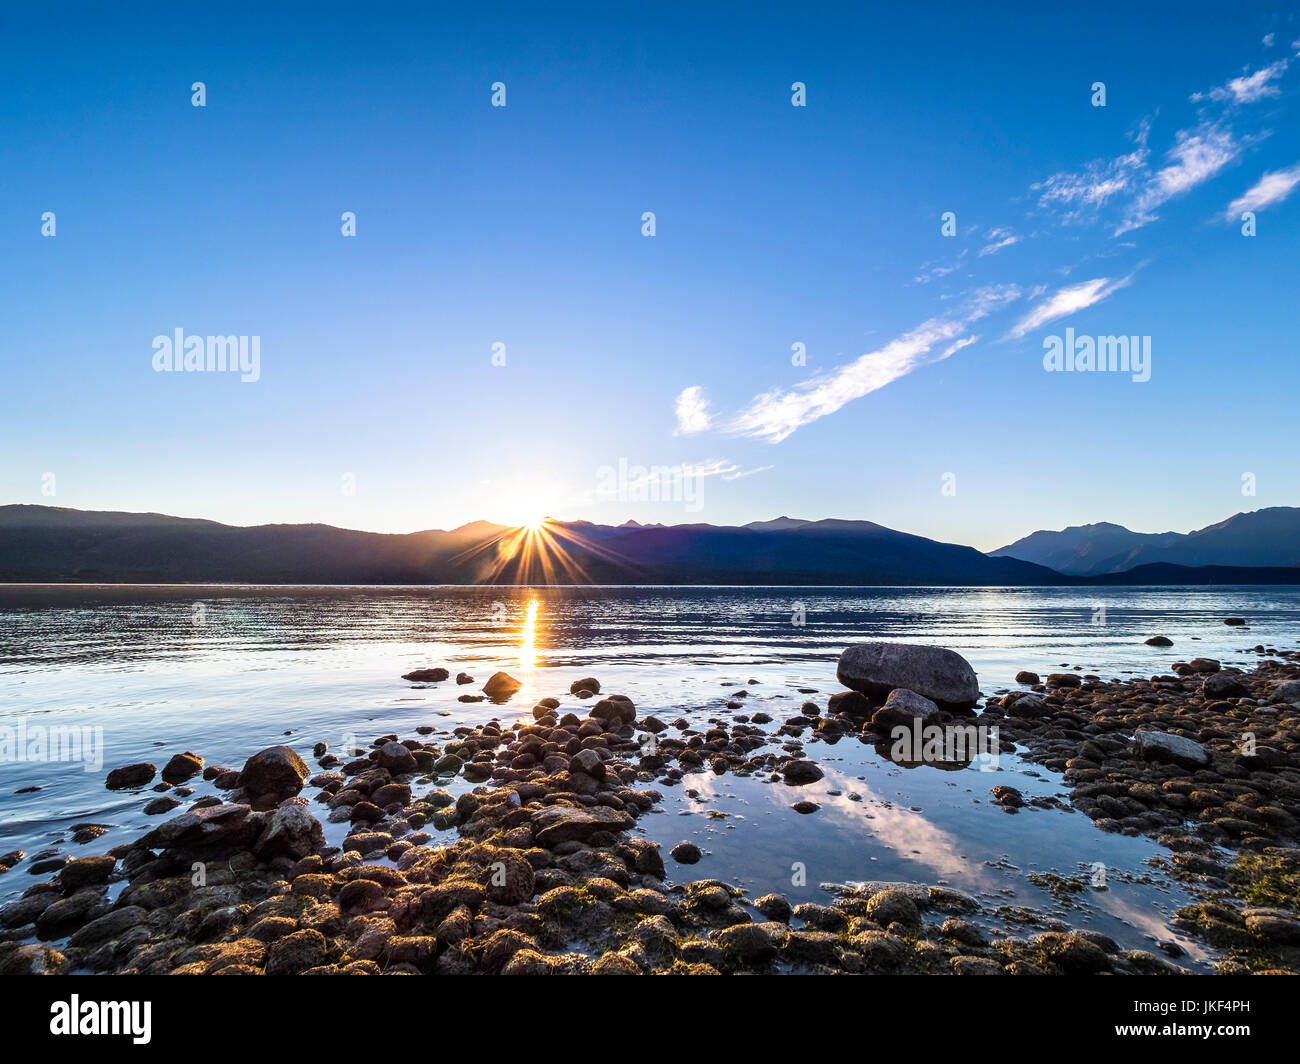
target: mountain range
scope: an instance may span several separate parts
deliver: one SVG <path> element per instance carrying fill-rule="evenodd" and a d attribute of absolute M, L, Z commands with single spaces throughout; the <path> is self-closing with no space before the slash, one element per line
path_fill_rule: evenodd
<path fill-rule="evenodd" d="M 1060 531 L 1039 531 L 992 552 L 990 556 L 1017 559 L 1043 565 L 1067 575 L 1092 576 L 1121 573 L 1147 565 L 1285 567 L 1300 565 L 1300 507 L 1273 507 L 1246 513 L 1238 513 L 1223 521 L 1189 533 L 1137 533 L 1117 524 L 1103 523 L 1069 527 Z"/>
<path fill-rule="evenodd" d="M 33 505 L 0 506 L 0 582 L 339 584 L 582 584 L 1035 585 L 1083 583 L 1300 583 L 1300 508 L 1278 508 L 1239 515 L 1197 533 L 1144 535 L 1110 524 L 1034 534 L 990 554 L 890 529 L 868 521 L 777 519 L 740 526 L 639 524 L 601 525 L 583 521 L 549 521 L 537 530 L 476 521 L 454 529 L 383 535 L 320 524 L 278 524 L 244 527 L 158 514 L 88 511 Z"/>

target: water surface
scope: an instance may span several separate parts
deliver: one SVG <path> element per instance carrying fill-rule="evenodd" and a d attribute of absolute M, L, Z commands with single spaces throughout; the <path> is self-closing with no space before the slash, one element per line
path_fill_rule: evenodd
<path fill-rule="evenodd" d="M 1300 624 L 1300 588 L 461 588 L 298 588 L 26 586 L 0 588 L 0 730 L 73 725 L 103 739 L 102 765 L 37 759 L 0 762 L 0 850 L 100 853 L 156 823 L 141 810 L 152 794 L 105 791 L 107 769 L 188 749 L 231 768 L 262 747 L 288 741 L 307 758 L 317 740 L 337 749 L 429 723 L 443 739 L 457 724 L 527 717 L 536 699 L 550 694 L 577 708 L 568 685 L 587 674 L 634 699 L 641 716 L 729 721 L 726 698 L 743 687 L 746 714 L 765 709 L 779 723 L 809 697 L 825 705 L 840 650 L 856 641 L 882 639 L 935 643 L 958 650 L 973 663 L 985 694 L 1013 686 L 1016 671 L 1076 668 L 1108 678 L 1166 672 L 1172 662 L 1202 655 L 1249 667 L 1255 645 L 1291 647 Z M 1164 851 L 1151 840 L 1104 834 L 1069 809 L 1032 809 L 1010 816 L 990 801 L 990 787 L 1010 783 L 1027 795 L 1067 797 L 1058 776 L 1004 754 L 996 771 L 898 767 L 852 737 L 833 745 L 806 741 L 807 753 L 827 771 L 823 781 L 797 789 L 755 778 L 690 774 L 637 829 L 667 848 L 689 838 L 707 853 L 693 868 L 667 864 L 675 882 L 714 876 L 743 886 L 755 897 L 775 889 L 793 900 L 827 901 L 821 883 L 894 879 L 950 884 L 994 903 L 1050 910 L 1073 925 L 1097 928 L 1134 947 L 1172 936 L 1167 917 L 1187 899 L 1148 864 Z M 1087 874 L 1099 863 L 1106 867 L 1107 890 L 1081 892 L 1065 905 L 1029 880 L 1031 873 Z M 499 668 L 526 683 L 507 706 L 458 702 Z M 413 685 L 399 679 L 409 669 L 434 665 L 474 674 L 477 685 Z M 28 887 L 30 858 L 0 878 L 0 901 Z M 106 823 L 109 833 L 84 847 L 69 841 L 72 824 Z M 1158 632 L 1175 640 L 1172 649 L 1147 648 L 1142 640 Z M 790 808 L 799 797 L 819 803 L 818 813 L 802 816 Z M 1247 630 L 1222 625 L 1231 614 L 1248 618 Z"/>

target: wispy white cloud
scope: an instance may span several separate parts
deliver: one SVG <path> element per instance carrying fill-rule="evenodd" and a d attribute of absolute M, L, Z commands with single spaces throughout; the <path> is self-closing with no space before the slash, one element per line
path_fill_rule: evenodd
<path fill-rule="evenodd" d="M 643 467 L 643 471 L 639 476 L 629 477 L 629 485 L 635 485 L 659 483 L 683 477 L 698 479 L 715 476 L 727 481 L 739 479 L 772 469 L 773 465 L 768 465 L 746 469 L 731 460 L 723 458 L 711 458 L 696 462 L 690 462 L 669 466 L 657 466 Z"/>
<path fill-rule="evenodd" d="M 925 284 L 948 275 L 960 269 L 967 254 L 967 249 L 963 249 L 952 263 L 936 265 L 928 262 L 922 265 L 920 273 L 913 278 L 915 283 Z"/>
<path fill-rule="evenodd" d="M 1049 322 L 1072 314 L 1097 304 L 1128 284 L 1134 275 L 1130 273 L 1127 277 L 1116 279 L 1101 277 L 1061 288 L 1021 318 L 1008 334 L 1009 339 L 1019 338 Z"/>
<path fill-rule="evenodd" d="M 1232 201 L 1227 208 L 1226 217 L 1228 221 L 1235 221 L 1240 218 L 1242 212 L 1255 211 L 1283 201 L 1288 198 L 1300 183 L 1300 162 L 1290 168 L 1265 173 L 1256 184 L 1240 197 Z"/>
<path fill-rule="evenodd" d="M 1276 36 L 1275 32 L 1270 32 L 1263 37 L 1261 43 L 1266 47 L 1272 47 L 1275 42 Z"/>
<path fill-rule="evenodd" d="M 984 288 L 973 294 L 957 312 L 945 317 L 933 318 L 878 349 L 792 389 L 775 389 L 757 396 L 727 424 L 727 432 L 778 443 L 803 426 L 835 412 L 848 403 L 878 390 L 925 364 L 945 359 L 975 340 L 967 334 L 971 324 L 1021 297 L 1019 288 L 1013 285 Z"/>
<path fill-rule="evenodd" d="M 979 257 L 985 257 L 996 253 L 1004 248 L 1020 242 L 1022 238 L 1007 227 L 995 227 L 989 230 L 986 238 L 989 242 L 979 251 Z"/>
<path fill-rule="evenodd" d="M 1247 104 L 1279 95 L 1281 90 L 1276 83 L 1289 66 L 1289 59 L 1283 58 L 1250 74 L 1245 74 L 1230 80 L 1224 85 L 1213 88 L 1207 93 L 1193 93 L 1189 99 L 1193 102 L 1211 101 Z M 1270 35 L 1264 39 L 1266 45 L 1270 43 Z"/>
<path fill-rule="evenodd" d="M 1094 219 L 1099 209 L 1115 198 L 1135 192 L 1146 169 L 1149 155 L 1146 143 L 1148 128 L 1144 123 L 1137 133 L 1137 146 L 1132 151 L 1109 160 L 1093 160 L 1077 171 L 1060 171 L 1031 186 L 1031 191 L 1039 193 L 1039 207 L 1062 212 L 1062 220 L 1068 223 L 1085 223 Z"/>
<path fill-rule="evenodd" d="M 675 399 L 675 409 L 677 424 L 674 435 L 688 435 L 705 431 L 710 427 L 711 421 L 710 403 L 704 396 L 703 389 L 699 386 L 692 386 L 683 390 Z"/>
<path fill-rule="evenodd" d="M 1154 209 L 1218 175 L 1223 169 L 1238 158 L 1249 141 L 1234 137 L 1230 129 L 1216 123 L 1204 122 L 1197 127 L 1178 131 L 1174 145 L 1166 155 L 1167 164 L 1149 177 L 1144 187 L 1130 206 L 1123 221 L 1115 231 L 1117 236 L 1155 221 Z"/>

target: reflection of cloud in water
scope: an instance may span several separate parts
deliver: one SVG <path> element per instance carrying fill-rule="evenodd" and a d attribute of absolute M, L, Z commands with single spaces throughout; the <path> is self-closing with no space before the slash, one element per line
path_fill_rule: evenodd
<path fill-rule="evenodd" d="M 873 841 L 895 852 L 906 861 L 924 866 L 932 871 L 930 878 L 958 880 L 972 890 L 994 885 L 995 879 L 983 865 L 962 859 L 960 840 L 934 824 L 921 814 L 884 799 L 864 781 L 823 765 L 824 780 L 813 786 L 792 787 L 777 783 L 763 786 L 759 793 L 772 805 L 787 813 L 791 802 L 803 797 L 816 800 L 820 807 L 811 826 L 814 831 L 832 826 L 870 834 Z M 728 798 L 716 788 L 719 777 L 709 776 L 694 787 L 702 796 Z M 862 802 L 847 797 L 849 791 L 861 794 Z M 843 791 L 839 796 L 827 794 L 828 789 Z"/>
<path fill-rule="evenodd" d="M 1140 931 L 1154 935 L 1157 939 L 1176 938 L 1191 958 L 1198 961 L 1207 959 L 1211 954 L 1192 940 L 1171 928 L 1162 912 L 1150 906 L 1139 907 L 1117 895 L 1115 885 L 1104 892 L 1092 892 L 1092 901 L 1095 907 L 1108 913 L 1117 919 L 1125 921 Z"/>

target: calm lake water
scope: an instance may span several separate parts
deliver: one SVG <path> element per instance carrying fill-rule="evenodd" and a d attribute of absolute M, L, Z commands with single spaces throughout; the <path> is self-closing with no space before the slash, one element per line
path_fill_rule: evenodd
<path fill-rule="evenodd" d="M 1300 629 L 1300 587 L 1154 588 L 284 588 L 0 587 L 0 730 L 74 725 L 102 738 L 102 764 L 24 759 L 0 760 L 0 852 L 23 848 L 30 857 L 0 879 L 0 902 L 31 885 L 25 868 L 37 852 L 100 853 L 153 825 L 141 810 L 153 793 L 108 792 L 103 779 L 112 767 L 192 749 L 211 763 L 236 767 L 262 747 L 288 741 L 307 759 L 318 740 L 338 748 L 429 723 L 440 740 L 461 723 L 531 718 L 531 705 L 548 694 L 575 708 L 568 685 L 586 674 L 666 721 L 685 715 L 696 726 L 733 715 L 722 705 L 732 690 L 748 689 L 744 712 L 768 711 L 778 724 L 809 697 L 825 705 L 841 649 L 866 638 L 934 643 L 960 651 L 975 666 L 985 695 L 1012 686 L 1015 672 L 1079 666 L 1107 678 L 1163 672 L 1176 660 L 1205 655 L 1249 667 L 1255 644 L 1291 648 Z M 801 789 L 706 771 L 664 790 L 665 802 L 636 829 L 667 848 L 690 839 L 706 852 L 697 866 L 667 865 L 673 882 L 715 877 L 744 886 L 753 898 L 774 889 L 797 901 L 829 901 L 822 883 L 894 879 L 948 884 L 994 904 L 1033 906 L 1140 948 L 1173 934 L 1167 919 L 1187 898 L 1147 863 L 1165 851 L 1150 840 L 1104 834 L 1073 810 L 1029 809 L 1010 816 L 990 801 L 989 788 L 1005 782 L 1031 795 L 1066 796 L 1059 777 L 1004 753 L 998 772 L 898 767 L 852 737 L 834 745 L 806 742 L 826 777 Z M 1069 909 L 1028 880 L 1031 873 L 1080 874 L 1104 863 L 1109 889 L 1078 894 Z M 508 705 L 458 703 L 500 668 L 526 684 Z M 400 674 L 434 664 L 475 675 L 477 685 L 411 685 Z M 84 821 L 108 825 L 109 833 L 84 847 L 71 843 L 69 828 Z M 821 803 L 818 813 L 800 816 L 789 807 L 799 797 Z M 1172 649 L 1144 646 L 1153 633 L 1173 638 Z M 1248 618 L 1247 630 L 1222 625 L 1231 614 Z M 1179 938 L 1198 964 L 1205 957 L 1191 941 Z M 331 842 L 340 839 L 347 825 L 327 825 Z M 807 884 L 791 883 L 802 866 Z"/>

